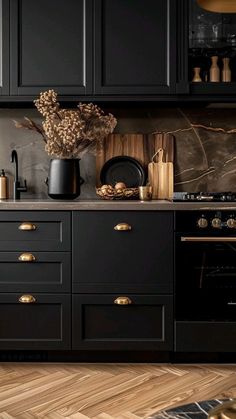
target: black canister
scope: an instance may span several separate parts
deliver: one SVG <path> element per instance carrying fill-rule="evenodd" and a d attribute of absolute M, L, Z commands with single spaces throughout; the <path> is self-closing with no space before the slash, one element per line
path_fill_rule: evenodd
<path fill-rule="evenodd" d="M 51 198 L 56 199 L 74 199 L 80 195 L 80 187 L 84 180 L 80 176 L 80 164 L 79 166 L 80 159 L 51 159 L 50 162 L 49 175 L 47 180 L 48 188 L 48 194 Z"/>

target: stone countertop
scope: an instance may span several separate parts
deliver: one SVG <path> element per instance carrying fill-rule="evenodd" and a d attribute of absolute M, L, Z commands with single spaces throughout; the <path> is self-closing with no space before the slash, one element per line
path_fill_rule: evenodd
<path fill-rule="evenodd" d="M 89 210 L 123 210 L 127 211 L 131 210 L 140 211 L 159 211 L 192 210 L 232 210 L 236 211 L 236 203 L 222 203 L 216 202 L 212 203 L 206 202 L 174 202 L 162 200 L 155 200 L 144 202 L 136 200 L 128 201 L 109 201 L 93 199 L 95 200 L 86 200 L 78 199 L 71 201 L 64 200 L 40 199 L 23 199 L 19 200 L 0 200 L 0 210 L 50 210 L 54 211 L 61 210 L 59 211 L 68 210 L 82 210 L 80 211 Z"/>

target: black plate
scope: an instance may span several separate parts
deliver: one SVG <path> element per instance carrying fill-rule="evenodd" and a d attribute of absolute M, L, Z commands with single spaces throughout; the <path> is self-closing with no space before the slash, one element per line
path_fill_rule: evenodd
<path fill-rule="evenodd" d="M 102 184 L 109 184 L 113 186 L 118 182 L 124 182 L 127 187 L 136 187 L 140 186 L 145 185 L 146 181 L 146 176 L 145 171 L 142 165 L 135 159 L 131 157 L 127 156 L 118 156 L 108 160 L 104 165 L 101 170 L 100 177 Z"/>

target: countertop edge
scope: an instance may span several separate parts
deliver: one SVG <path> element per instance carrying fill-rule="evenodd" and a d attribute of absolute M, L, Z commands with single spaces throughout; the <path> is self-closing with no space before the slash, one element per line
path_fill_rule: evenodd
<path fill-rule="evenodd" d="M 223 203 L 215 202 L 211 203 L 207 202 L 202 203 L 198 202 L 176 202 L 156 200 L 147 202 L 137 201 L 114 201 L 84 200 L 66 201 L 35 199 L 31 200 L 21 200 L 17 201 L 11 200 L 0 200 L 0 210 L 23 210 L 62 211 L 91 211 L 96 210 L 107 211 L 105 210 L 116 211 L 176 211 L 181 210 L 185 211 L 192 210 L 204 211 L 209 210 L 231 210 L 236 211 L 236 203 Z"/>

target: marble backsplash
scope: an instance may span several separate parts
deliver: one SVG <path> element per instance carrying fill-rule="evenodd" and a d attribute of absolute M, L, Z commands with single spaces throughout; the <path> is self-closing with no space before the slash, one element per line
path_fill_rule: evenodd
<path fill-rule="evenodd" d="M 117 117 L 118 123 L 115 132 L 120 133 L 143 133 L 175 131 L 175 191 L 182 191 L 236 191 L 236 108 L 202 108 L 198 107 L 186 108 L 122 108 L 107 109 Z M 10 160 L 10 153 L 13 148 L 17 149 L 19 160 L 19 174 L 22 180 L 27 178 L 28 190 L 27 194 L 22 194 L 22 198 L 39 197 L 43 198 L 47 197 L 47 188 L 44 182 L 47 176 L 49 162 L 49 158 L 44 150 L 44 144 L 40 136 L 35 132 L 15 128 L 13 120 L 21 120 L 25 115 L 39 122 L 40 119 L 36 110 L 32 109 L 0 109 L 0 169 L 4 168 L 9 177 L 10 197 L 12 192 L 12 183 L 14 168 Z M 95 198 L 94 188 L 95 184 L 95 157 L 91 155 L 85 155 L 81 161 L 81 175 L 85 178 L 85 183 L 82 187 L 81 198 Z M 219 132 L 198 128 L 191 128 L 191 124 L 223 129 Z M 235 131 L 230 133 L 225 131 Z"/>

